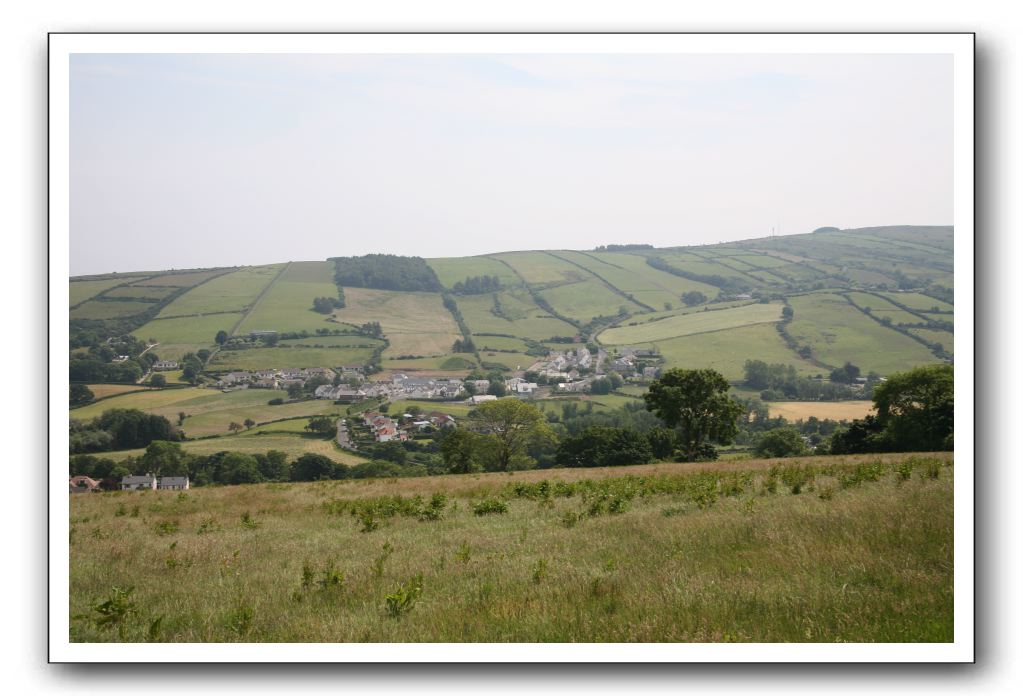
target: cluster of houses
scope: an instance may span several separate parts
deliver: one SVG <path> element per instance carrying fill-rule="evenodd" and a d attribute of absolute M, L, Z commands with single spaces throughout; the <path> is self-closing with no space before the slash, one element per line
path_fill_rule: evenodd
<path fill-rule="evenodd" d="M 427 399 L 456 399 L 466 391 L 461 379 L 415 378 L 399 373 L 392 376 L 391 381 L 371 382 L 365 383 L 356 388 L 345 385 L 338 386 L 324 385 L 314 390 L 314 395 L 318 398 L 351 403 L 361 402 L 366 399 L 382 397 L 388 398 Z"/>
<path fill-rule="evenodd" d="M 659 365 L 651 364 L 661 362 L 661 356 L 654 349 L 637 349 L 629 347 L 621 348 L 619 355 L 611 361 L 610 368 L 624 377 L 635 375 L 650 379 L 658 377 L 661 371 Z"/>
<path fill-rule="evenodd" d="M 405 441 L 409 439 L 414 431 L 420 431 L 430 427 L 438 428 L 455 427 L 456 421 L 451 415 L 435 411 L 425 415 L 417 416 L 410 414 L 404 414 L 397 420 L 377 412 L 368 412 L 361 416 L 376 442 L 387 442 L 393 440 Z"/>
<path fill-rule="evenodd" d="M 168 476 L 158 477 L 152 474 L 147 474 L 139 476 L 123 476 L 119 484 L 120 490 L 189 490 L 189 476 Z M 96 492 L 101 491 L 101 483 L 87 476 L 81 475 L 69 478 L 69 494 Z"/>
<path fill-rule="evenodd" d="M 595 358 L 585 346 L 581 346 L 574 350 L 550 352 L 546 359 L 537 361 L 528 370 L 544 376 L 552 383 L 569 381 L 578 379 L 582 370 L 589 372 L 598 372 L 602 363 L 606 358 L 606 354 L 601 349 Z"/>
<path fill-rule="evenodd" d="M 227 373 L 216 382 L 216 386 L 231 389 L 246 388 L 269 389 L 287 389 L 296 384 L 304 388 L 307 381 L 318 377 L 332 383 L 338 374 L 330 368 L 316 367 L 311 368 L 289 368 L 271 369 L 251 372 L 245 371 L 236 371 Z M 350 373 L 362 375 L 362 366 L 348 366 L 342 369 L 342 377 L 346 368 Z"/>

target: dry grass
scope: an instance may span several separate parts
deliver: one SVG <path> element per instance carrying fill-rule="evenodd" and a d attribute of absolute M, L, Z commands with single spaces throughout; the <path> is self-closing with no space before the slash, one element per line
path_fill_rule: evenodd
<path fill-rule="evenodd" d="M 818 401 L 798 402 L 771 402 L 767 404 L 771 417 L 784 416 L 788 421 L 804 420 L 812 416 L 822 419 L 843 420 L 851 420 L 864 417 L 873 411 L 873 402 L 868 400 L 825 402 Z"/>
<path fill-rule="evenodd" d="M 952 455 L 904 455 L 637 467 L 411 479 L 261 485 L 158 492 L 74 496 L 71 501 L 71 640 L 79 641 L 616 641 L 949 641 L 952 637 Z M 114 588 L 134 588 L 107 627 L 95 607 L 115 597 Z M 419 521 L 435 493 L 446 495 L 439 521 Z M 505 502 L 507 514 L 473 514 L 482 499 Z M 422 596 L 409 591 L 421 576 Z M 789 484 L 801 479 L 799 495 Z M 389 517 L 387 507 L 405 510 Z"/>

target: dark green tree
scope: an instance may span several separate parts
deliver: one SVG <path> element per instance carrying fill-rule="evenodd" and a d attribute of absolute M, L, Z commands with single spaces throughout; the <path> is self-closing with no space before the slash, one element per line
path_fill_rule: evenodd
<path fill-rule="evenodd" d="M 326 416 L 313 416 L 305 427 L 305 429 L 311 432 L 323 435 L 333 435 L 336 430 L 336 425 L 334 419 Z"/>
<path fill-rule="evenodd" d="M 334 479 L 341 479 L 346 477 L 348 470 L 345 465 L 335 462 L 326 456 L 310 453 L 306 453 L 296 459 L 291 468 L 291 481 L 312 481 Z"/>
<path fill-rule="evenodd" d="M 229 337 L 225 330 L 219 330 L 215 337 L 215 342 L 219 345 L 225 344 Z"/>
<path fill-rule="evenodd" d="M 694 461 L 709 454 L 708 446 L 712 443 L 730 444 L 738 431 L 737 418 L 743 411 L 742 406 L 728 395 L 730 385 L 720 373 L 707 369 L 690 370 L 677 368 L 669 370 L 651 384 L 644 398 L 648 409 L 657 415 L 667 427 L 677 429 L 680 449 L 686 461 Z"/>
<path fill-rule="evenodd" d="M 782 427 L 770 430 L 759 435 L 754 446 L 754 453 L 759 457 L 770 458 L 806 455 L 809 451 L 800 432 L 793 427 Z"/>
<path fill-rule="evenodd" d="M 69 401 L 71 406 L 83 405 L 89 403 L 94 400 L 94 394 L 85 384 L 71 384 L 69 391 Z"/>
<path fill-rule="evenodd" d="M 590 426 L 576 435 L 565 438 L 557 448 L 556 461 L 559 466 L 570 467 L 593 467 L 618 466 L 648 463 L 653 456 L 649 441 L 641 434 L 632 429 L 602 426 Z"/>

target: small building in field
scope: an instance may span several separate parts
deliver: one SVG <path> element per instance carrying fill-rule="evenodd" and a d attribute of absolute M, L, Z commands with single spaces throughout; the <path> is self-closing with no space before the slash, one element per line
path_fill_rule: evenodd
<path fill-rule="evenodd" d="M 83 475 L 80 475 L 69 478 L 69 493 L 73 494 L 78 493 L 85 493 L 100 491 L 100 482 Z"/>
<path fill-rule="evenodd" d="M 477 405 L 480 403 L 490 401 L 496 401 L 497 397 L 493 395 L 475 395 L 467 399 L 465 403 L 469 405 Z"/>
<path fill-rule="evenodd" d="M 155 371 L 164 371 L 175 370 L 179 368 L 179 363 L 175 361 L 165 360 L 160 360 L 153 363 L 152 368 Z"/>
<path fill-rule="evenodd" d="M 139 476 L 126 476 L 122 478 L 120 485 L 120 490 L 156 490 L 158 485 L 157 479 L 152 473 Z"/>
<path fill-rule="evenodd" d="M 158 484 L 158 489 L 163 490 L 188 490 L 190 486 L 188 476 L 175 477 L 167 476 L 165 477 L 160 477 Z"/>

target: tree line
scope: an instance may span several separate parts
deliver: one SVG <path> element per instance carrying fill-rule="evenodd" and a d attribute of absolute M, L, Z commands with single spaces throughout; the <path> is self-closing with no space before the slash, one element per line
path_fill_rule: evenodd
<path fill-rule="evenodd" d="M 485 275 L 468 277 L 463 281 L 459 281 L 454 284 L 452 289 L 454 293 L 465 295 L 484 294 L 497 291 L 501 289 L 500 277 L 496 276 Z"/>

